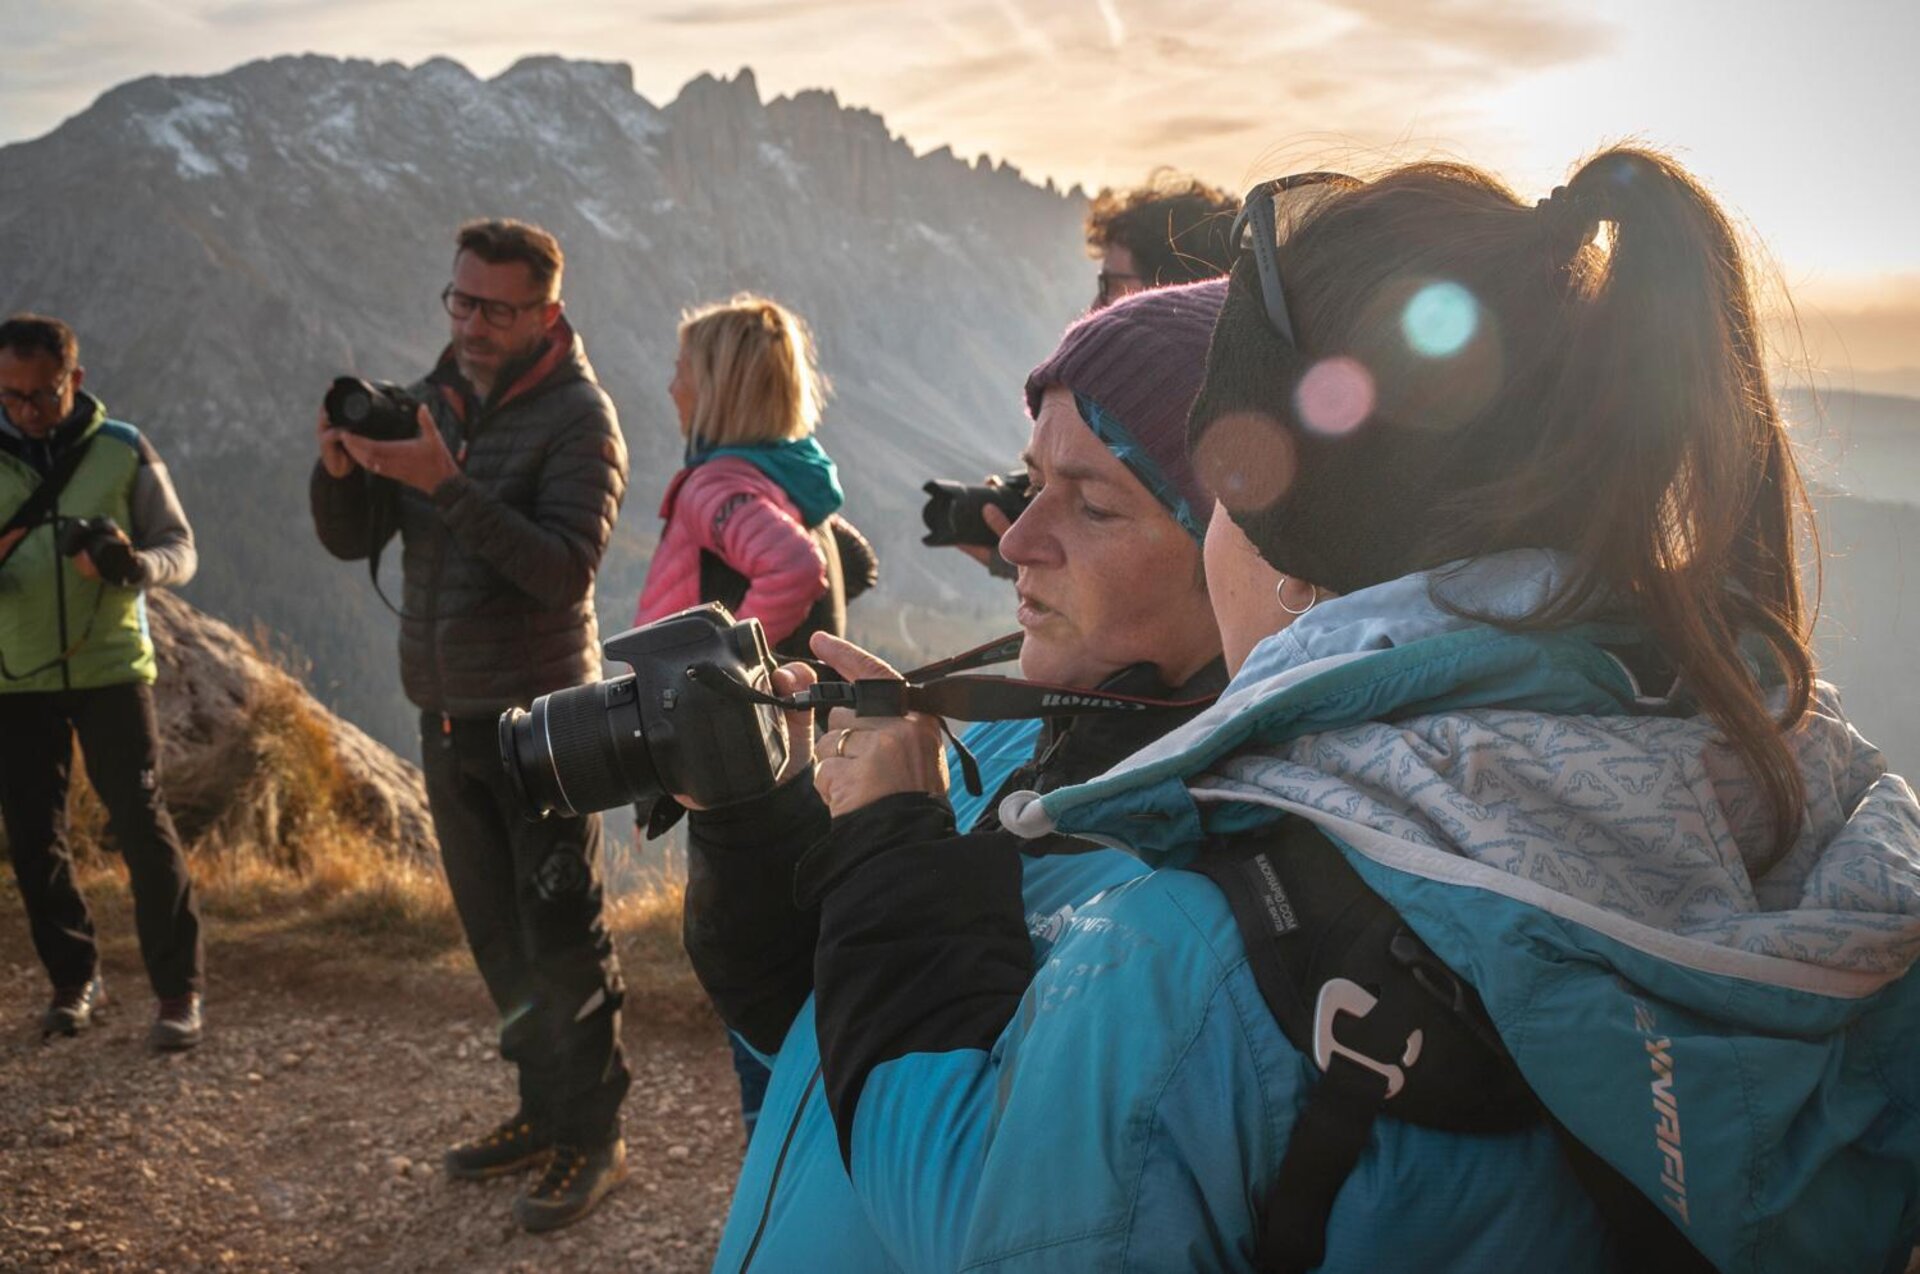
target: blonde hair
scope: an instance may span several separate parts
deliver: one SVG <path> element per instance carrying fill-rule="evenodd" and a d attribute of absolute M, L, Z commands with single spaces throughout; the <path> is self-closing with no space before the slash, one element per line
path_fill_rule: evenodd
<path fill-rule="evenodd" d="M 684 430 L 690 439 L 709 446 L 796 440 L 810 435 L 817 425 L 829 386 L 817 368 L 812 337 L 803 319 L 775 301 L 743 292 L 726 301 L 686 312 L 678 332 L 695 384 L 695 406 Z"/>

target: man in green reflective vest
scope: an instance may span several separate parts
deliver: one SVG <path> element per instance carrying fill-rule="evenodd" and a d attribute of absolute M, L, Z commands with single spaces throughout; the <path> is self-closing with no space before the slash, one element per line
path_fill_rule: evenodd
<path fill-rule="evenodd" d="M 185 583 L 198 565 L 192 534 L 159 456 L 136 428 L 108 418 L 102 403 L 84 391 L 74 332 L 59 320 L 23 313 L 0 323 L 0 811 L 33 942 L 55 988 L 42 1025 L 47 1035 L 77 1035 L 105 1000 L 92 918 L 73 877 L 66 809 L 75 735 L 91 782 L 107 812 L 109 833 L 128 864 L 141 951 L 160 1008 L 148 1039 L 160 1050 L 190 1049 L 201 1041 L 203 951 L 187 864 L 163 798 L 152 686 L 158 669 L 146 619 L 144 589 Z"/>

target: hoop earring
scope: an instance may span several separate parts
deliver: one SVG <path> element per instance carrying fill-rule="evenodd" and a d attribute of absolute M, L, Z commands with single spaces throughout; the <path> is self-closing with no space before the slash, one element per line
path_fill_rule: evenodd
<path fill-rule="evenodd" d="M 1294 617 L 1304 616 L 1316 606 L 1319 599 L 1318 589 L 1309 585 L 1311 591 L 1309 603 L 1304 607 L 1297 609 L 1287 604 L 1284 591 L 1290 578 L 1281 574 L 1275 589 L 1277 603 L 1282 610 Z"/>

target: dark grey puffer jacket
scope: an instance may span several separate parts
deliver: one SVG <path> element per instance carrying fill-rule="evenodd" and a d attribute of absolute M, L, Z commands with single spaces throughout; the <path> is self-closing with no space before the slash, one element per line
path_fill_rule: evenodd
<path fill-rule="evenodd" d="M 428 403 L 463 471 L 440 486 L 431 497 L 358 469 L 337 480 L 316 463 L 310 485 L 312 512 L 320 541 L 335 557 L 365 560 L 399 531 L 404 579 L 400 649 L 403 686 L 420 708 L 456 716 L 485 716 L 528 703 L 539 694 L 597 679 L 600 665 L 593 582 L 627 486 L 627 456 L 613 404 L 598 384 L 579 339 L 563 318 L 536 359 L 505 370 L 493 401 L 478 406 L 447 353 L 433 373 L 405 391 Z"/>

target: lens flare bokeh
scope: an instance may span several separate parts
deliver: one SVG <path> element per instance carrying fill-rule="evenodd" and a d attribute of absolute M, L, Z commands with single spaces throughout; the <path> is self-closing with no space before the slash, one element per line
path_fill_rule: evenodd
<path fill-rule="evenodd" d="M 1271 415 L 1250 411 L 1229 412 L 1213 421 L 1193 451 L 1194 471 L 1209 492 L 1232 512 L 1264 509 L 1279 500 L 1292 487 L 1297 465 L 1295 441 L 1285 426 Z"/>
<path fill-rule="evenodd" d="M 1401 333 L 1411 349 L 1422 356 L 1435 359 L 1450 358 L 1463 350 L 1472 339 L 1479 325 L 1479 304 L 1465 287 L 1449 281 L 1434 281 L 1420 287 L 1407 302 L 1400 319 Z"/>
<path fill-rule="evenodd" d="M 1373 378 L 1362 363 L 1352 357 L 1336 356 L 1317 361 L 1303 376 L 1295 391 L 1295 411 L 1303 426 L 1325 436 L 1340 436 L 1356 428 L 1372 414 L 1376 399 Z"/>

